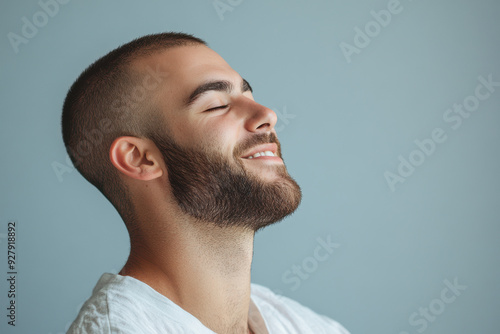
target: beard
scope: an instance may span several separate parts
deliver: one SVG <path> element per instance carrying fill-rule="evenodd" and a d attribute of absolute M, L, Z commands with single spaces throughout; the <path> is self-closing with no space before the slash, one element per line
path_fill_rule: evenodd
<path fill-rule="evenodd" d="M 278 222 L 294 212 L 300 204 L 302 195 L 299 185 L 288 173 L 284 164 L 273 165 L 278 176 L 274 181 L 266 181 L 247 171 L 240 157 L 243 152 L 256 145 L 267 143 L 276 143 L 278 147 L 277 155 L 281 158 L 281 151 L 279 142 L 276 136 L 272 133 L 255 135 L 235 148 L 234 158 L 230 159 L 214 149 L 186 149 L 180 146 L 171 138 L 167 135 L 155 135 L 151 138 L 162 153 L 167 168 L 168 176 L 174 198 L 182 211 L 201 223 L 213 224 L 219 227 L 240 227 L 256 231 L 271 224 Z"/>

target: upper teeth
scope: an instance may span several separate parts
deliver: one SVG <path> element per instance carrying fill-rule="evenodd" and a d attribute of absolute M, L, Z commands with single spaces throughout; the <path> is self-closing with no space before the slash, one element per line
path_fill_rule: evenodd
<path fill-rule="evenodd" d="M 262 156 L 275 156 L 275 154 L 273 152 L 269 151 L 265 151 L 263 152 L 259 152 L 253 155 L 248 157 L 248 159 L 250 159 Z"/>

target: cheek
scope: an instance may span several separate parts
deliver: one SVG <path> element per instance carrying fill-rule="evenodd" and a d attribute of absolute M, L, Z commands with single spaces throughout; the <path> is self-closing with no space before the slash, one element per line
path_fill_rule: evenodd
<path fill-rule="evenodd" d="M 168 129 L 169 133 L 174 139 L 177 143 L 182 145 L 189 143 L 189 139 L 192 138 L 192 134 L 194 130 L 187 119 L 176 119 L 174 120 L 169 120 L 168 125 Z"/>
<path fill-rule="evenodd" d="M 208 114 L 204 117 L 197 116 L 189 117 L 180 117 L 170 122 L 172 134 L 179 144 L 194 148 L 211 152 L 219 152 L 228 157 L 233 157 L 235 148 L 241 141 L 243 127 L 238 122 L 231 114 L 218 115 L 212 114 Z"/>
<path fill-rule="evenodd" d="M 210 140 L 210 132 L 206 125 L 201 119 L 197 119 L 194 117 L 179 117 L 169 122 L 169 127 L 172 135 L 176 142 L 182 146 L 187 147 L 201 148 L 206 142 Z"/>
<path fill-rule="evenodd" d="M 234 149 L 240 141 L 239 136 L 238 138 L 239 132 L 238 127 L 233 123 L 223 118 L 219 118 L 218 120 L 213 119 L 206 122 L 205 126 L 199 132 L 195 134 L 202 145 L 209 148 L 214 151 L 220 152 L 225 155 L 232 157 L 234 153 Z"/>

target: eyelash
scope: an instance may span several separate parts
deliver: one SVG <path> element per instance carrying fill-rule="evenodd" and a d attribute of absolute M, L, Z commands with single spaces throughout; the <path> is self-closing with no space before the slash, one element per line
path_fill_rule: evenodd
<path fill-rule="evenodd" d="M 220 109 L 224 109 L 228 107 L 228 105 L 223 105 L 221 106 L 220 106 L 208 109 L 205 111 L 212 111 Z"/>

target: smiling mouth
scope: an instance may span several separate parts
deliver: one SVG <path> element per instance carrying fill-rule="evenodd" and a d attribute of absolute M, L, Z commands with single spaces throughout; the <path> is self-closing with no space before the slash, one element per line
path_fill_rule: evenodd
<path fill-rule="evenodd" d="M 272 157 L 276 157 L 278 156 L 271 151 L 261 151 L 263 152 L 258 152 L 250 156 L 246 157 L 246 159 L 251 159 L 261 157 L 265 157 L 267 156 Z"/>
<path fill-rule="evenodd" d="M 248 151 L 240 158 L 247 159 L 271 159 L 269 160 L 276 159 L 280 159 L 280 158 L 277 145 L 274 143 L 269 143 L 267 144 L 263 144 L 259 145 Z"/>
<path fill-rule="evenodd" d="M 243 159 L 247 160 L 273 162 L 278 162 L 282 164 L 284 162 L 283 161 L 280 156 L 276 153 L 271 151 L 260 151 L 248 156 L 244 157 Z"/>

